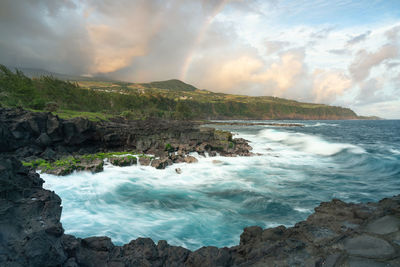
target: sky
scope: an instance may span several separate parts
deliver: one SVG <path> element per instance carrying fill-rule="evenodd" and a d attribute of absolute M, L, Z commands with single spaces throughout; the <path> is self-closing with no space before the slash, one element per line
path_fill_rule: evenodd
<path fill-rule="evenodd" d="M 176 78 L 202 89 L 218 92 L 257 96 L 266 95 L 294 99 L 300 101 L 349 107 L 361 115 L 374 115 L 389 119 L 400 119 L 400 0 L 218 0 L 47 0 L 1 0 L 0 5 L 0 63 L 10 66 L 42 69 L 67 74 L 92 76 L 99 75 L 131 82 L 146 82 Z"/>

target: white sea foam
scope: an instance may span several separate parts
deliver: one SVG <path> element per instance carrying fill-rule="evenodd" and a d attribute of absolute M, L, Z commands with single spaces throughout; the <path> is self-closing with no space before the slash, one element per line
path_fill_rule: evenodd
<path fill-rule="evenodd" d="M 295 210 L 302 213 L 311 213 L 312 211 L 312 209 L 303 208 L 299 207 L 294 207 L 294 211 Z"/>
<path fill-rule="evenodd" d="M 400 155 L 400 150 L 394 149 L 389 149 L 390 152 L 396 155 Z"/>
<path fill-rule="evenodd" d="M 360 154 L 365 153 L 365 150 L 361 147 L 350 144 L 342 143 L 332 143 L 325 140 L 319 137 L 305 134 L 301 133 L 296 133 L 279 131 L 271 129 L 261 131 L 259 135 L 271 141 L 280 143 L 298 150 L 308 153 L 316 154 L 324 156 L 330 156 L 338 153 L 346 149 L 352 153 L 356 154 Z"/>
<path fill-rule="evenodd" d="M 316 127 L 325 126 L 336 127 L 340 125 L 333 123 L 317 122 L 318 123 L 310 124 L 305 124 L 306 127 Z"/>

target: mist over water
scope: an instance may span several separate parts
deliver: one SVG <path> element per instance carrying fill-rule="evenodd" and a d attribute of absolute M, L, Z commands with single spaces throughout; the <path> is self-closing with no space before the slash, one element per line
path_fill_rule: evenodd
<path fill-rule="evenodd" d="M 63 211 L 61 220 L 67 233 L 82 237 L 107 235 L 117 244 L 122 244 L 138 237 L 150 237 L 155 241 L 166 240 L 171 244 L 193 249 L 209 245 L 221 247 L 236 245 L 245 226 L 259 225 L 264 228 L 282 225 L 291 226 L 307 217 L 320 202 L 338 198 L 345 201 L 360 202 L 374 201 L 400 193 L 400 121 L 293 121 L 305 124 L 306 127 L 232 126 L 217 125 L 219 129 L 229 130 L 250 141 L 254 152 L 263 155 L 251 157 L 202 157 L 197 155 L 199 162 L 195 164 L 175 164 L 161 171 L 147 166 L 116 167 L 107 164 L 103 172 L 95 174 L 82 172 L 63 177 L 42 174 L 45 188 L 53 190 L 62 198 Z M 177 174 L 174 168 L 182 168 L 182 174 Z"/>

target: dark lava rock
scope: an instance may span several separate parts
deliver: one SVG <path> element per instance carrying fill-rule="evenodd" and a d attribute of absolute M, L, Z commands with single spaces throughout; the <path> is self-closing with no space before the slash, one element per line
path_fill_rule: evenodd
<path fill-rule="evenodd" d="M 247 227 L 240 237 L 240 244 L 231 248 L 203 247 L 193 252 L 181 247 L 171 246 L 165 241 L 159 241 L 157 245 L 150 238 L 139 238 L 121 246 L 115 246 L 108 237 L 77 238 L 71 235 L 65 235 L 60 221 L 61 209 L 61 200 L 55 193 L 42 188 L 43 181 L 39 175 L 24 167 L 14 158 L 0 155 L 0 266 L 180 266 L 397 266 L 400 262 L 400 253 L 398 223 L 400 216 L 400 196 L 384 199 L 377 203 L 359 204 L 351 204 L 336 200 L 322 203 L 308 219 L 290 228 L 282 226 L 266 229 L 257 226 Z M 343 226 L 351 224 L 358 225 L 357 230 Z M 363 215 L 360 219 L 360 211 Z"/>
<path fill-rule="evenodd" d="M 118 119 L 107 121 L 94 122 L 83 118 L 75 118 L 68 120 L 61 119 L 49 113 L 32 112 L 21 109 L 12 109 L 0 108 L 0 152 L 5 152 L 22 160 L 32 160 L 32 158 L 42 158 L 52 161 L 73 154 L 91 154 L 99 152 L 130 151 L 134 150 L 140 153 L 153 154 L 163 160 L 154 162 L 157 168 L 164 168 L 172 162 L 184 162 L 191 158 L 184 158 L 188 153 L 196 151 L 203 155 L 207 152 L 211 155 L 216 155 L 217 151 L 222 155 L 233 156 L 237 155 L 246 156 L 252 155 L 247 141 L 243 139 L 232 139 L 232 133 L 220 131 L 210 128 L 201 127 L 198 123 L 187 121 L 171 121 L 161 120 L 133 121 Z M 142 165 L 147 165 L 148 160 L 143 159 Z M 166 162 L 164 158 L 169 158 Z"/>
<path fill-rule="evenodd" d="M 164 169 L 168 166 L 172 165 L 172 160 L 168 158 L 164 158 L 162 159 L 155 159 L 151 161 L 151 166 L 156 168 L 157 169 Z"/>
<path fill-rule="evenodd" d="M 61 237 L 64 231 L 60 222 L 61 210 L 61 199 L 53 192 L 42 189 L 43 180 L 37 174 L 22 166 L 20 162 L 13 158 L 4 157 L 0 157 L 0 266 L 60 266 L 67 260 L 67 256 L 61 243 Z"/>

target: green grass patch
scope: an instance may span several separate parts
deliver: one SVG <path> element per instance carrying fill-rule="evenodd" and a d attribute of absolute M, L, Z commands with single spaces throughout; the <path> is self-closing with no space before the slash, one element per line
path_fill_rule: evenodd
<path fill-rule="evenodd" d="M 60 111 L 52 112 L 52 113 L 63 119 L 69 119 L 79 117 L 85 118 L 92 121 L 107 121 L 111 118 L 116 116 L 99 112 L 87 112 L 68 110 L 58 110 Z"/>
<path fill-rule="evenodd" d="M 44 159 L 38 159 L 28 162 L 22 162 L 23 166 L 31 167 L 39 170 L 46 171 L 52 170 L 61 167 L 67 170 L 71 169 L 72 170 L 81 168 L 82 162 L 87 161 L 93 161 L 97 159 L 103 160 L 107 158 L 120 157 L 124 157 L 129 160 L 132 160 L 142 158 L 148 158 L 153 159 L 155 157 L 143 154 L 139 154 L 134 151 L 125 151 L 121 152 L 109 152 L 105 153 L 101 152 L 100 153 L 75 156 L 71 156 L 59 159 L 51 162 Z"/>

